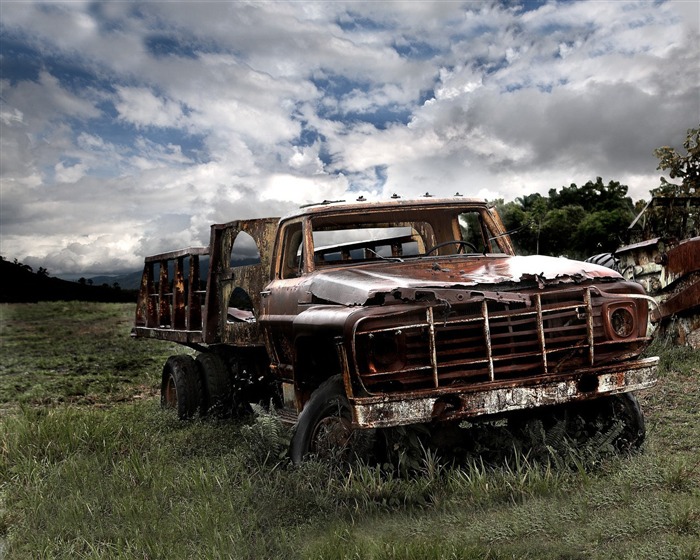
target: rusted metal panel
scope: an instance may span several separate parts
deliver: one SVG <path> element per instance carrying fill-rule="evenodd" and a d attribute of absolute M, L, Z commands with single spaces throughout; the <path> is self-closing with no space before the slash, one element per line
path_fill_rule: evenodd
<path fill-rule="evenodd" d="M 688 195 L 654 196 L 630 225 L 628 234 L 636 239 L 648 239 L 619 249 L 616 253 L 622 261 L 624 276 L 642 283 L 648 293 L 656 298 L 660 304 L 661 334 L 665 334 L 671 322 L 693 325 L 700 322 L 697 284 L 700 280 L 700 238 L 698 234 L 700 198 L 696 192 Z M 678 331 L 682 339 L 688 333 Z"/>
<path fill-rule="evenodd" d="M 190 260 L 189 267 L 189 287 L 187 295 L 187 302 L 186 325 L 187 330 L 192 331 L 199 331 L 202 327 L 201 301 L 206 291 L 200 290 L 200 266 L 199 259 L 193 256 Z"/>
<path fill-rule="evenodd" d="M 357 427 L 366 428 L 386 427 L 435 421 L 447 421 L 565 403 L 649 388 L 655 384 L 658 358 L 648 358 L 634 362 L 592 370 L 579 370 L 564 378 L 544 378 L 531 385 L 504 384 L 460 392 L 448 389 L 433 392 L 425 396 L 416 395 L 397 397 L 354 398 L 354 422 Z"/>
<path fill-rule="evenodd" d="M 144 259 L 145 263 L 150 263 L 159 262 L 165 260 L 172 260 L 180 257 L 195 256 L 203 256 L 209 254 L 209 249 L 206 247 L 192 247 L 184 249 L 162 253 L 156 255 L 148 256 Z"/>
<path fill-rule="evenodd" d="M 212 226 L 210 247 L 211 255 L 208 278 L 204 318 L 204 341 L 209 344 L 226 343 L 245 346 L 263 345 L 264 341 L 259 325 L 253 324 L 229 323 L 227 314 L 228 302 L 235 288 L 238 287 L 245 291 L 252 300 L 253 308 L 257 313 L 261 306 L 261 291 L 269 276 L 276 230 L 280 218 L 261 218 L 263 219 L 241 220 Z M 231 252 L 236 238 L 240 232 L 245 232 L 255 241 L 260 259 L 259 264 L 240 267 L 231 266 Z"/>
<path fill-rule="evenodd" d="M 620 259 L 622 272 L 625 277 L 639 282 L 658 303 L 660 307 L 654 313 L 654 320 L 661 322 L 660 335 L 669 332 L 683 345 L 687 339 L 693 340 L 691 334 L 700 324 L 700 236 L 677 242 L 672 239 L 655 238 L 621 248 L 616 253 Z"/>
<path fill-rule="evenodd" d="M 668 318 L 675 315 L 679 315 L 691 310 L 700 306 L 700 281 L 697 280 L 678 292 L 670 296 L 660 304 L 659 308 L 661 318 Z"/>
<path fill-rule="evenodd" d="M 140 338 L 149 338 L 169 341 L 186 345 L 198 344 L 203 342 L 201 329 L 197 331 L 177 330 L 166 328 L 133 327 L 132 332 L 132 336 Z"/>
<path fill-rule="evenodd" d="M 659 260 L 663 267 L 664 283 L 667 285 L 694 272 L 700 271 L 700 237 L 695 237 L 681 242 L 676 246 L 668 250 Z"/>
<path fill-rule="evenodd" d="M 204 293 L 200 288 L 199 263 L 200 256 L 206 255 L 209 250 L 202 248 L 192 248 L 153 256 L 146 259 L 137 303 L 134 336 L 153 336 L 147 333 L 147 329 L 155 329 L 163 331 L 156 338 L 168 339 L 177 342 L 189 342 L 191 335 L 180 336 L 179 332 L 200 331 L 202 322 L 201 315 L 201 299 Z M 185 259 L 189 260 L 189 276 L 185 279 Z M 174 272 L 172 281 L 169 272 L 171 264 Z M 159 271 L 157 281 L 155 271 L 156 265 Z"/>

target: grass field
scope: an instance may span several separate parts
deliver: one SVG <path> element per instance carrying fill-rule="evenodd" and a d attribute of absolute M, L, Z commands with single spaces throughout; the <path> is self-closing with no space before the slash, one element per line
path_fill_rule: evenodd
<path fill-rule="evenodd" d="M 356 465 L 349 471 L 316 461 L 292 468 L 283 456 L 288 435 L 274 416 L 264 415 L 245 421 L 197 420 L 183 424 L 159 408 L 159 372 L 168 355 L 182 351 L 165 343 L 129 339 L 133 307 L 119 304 L 42 303 L 0 305 L 0 559 L 99 558 L 134 559 L 237 558 L 380 559 L 700 559 L 700 357 L 697 352 L 656 343 L 653 351 L 662 357 L 659 385 L 639 395 L 647 420 L 647 442 L 643 452 L 632 456 L 606 455 L 578 457 L 566 463 L 521 456 L 507 462 L 486 463 L 477 458 L 459 466 L 442 466 L 430 452 L 421 455 L 416 469 L 401 477 L 388 467 Z"/>

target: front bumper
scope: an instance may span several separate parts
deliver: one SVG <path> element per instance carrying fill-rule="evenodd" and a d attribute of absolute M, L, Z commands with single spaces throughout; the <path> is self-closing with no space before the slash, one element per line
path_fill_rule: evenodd
<path fill-rule="evenodd" d="M 353 421 L 357 428 L 377 428 L 435 421 L 445 421 L 499 414 L 505 412 L 593 399 L 605 396 L 645 389 L 655 384 L 658 358 L 653 357 L 615 365 L 582 370 L 563 376 L 551 376 L 532 379 L 526 385 L 521 379 L 516 386 L 512 382 L 492 383 L 454 390 L 447 388 L 418 393 L 358 398 L 352 399 Z"/>

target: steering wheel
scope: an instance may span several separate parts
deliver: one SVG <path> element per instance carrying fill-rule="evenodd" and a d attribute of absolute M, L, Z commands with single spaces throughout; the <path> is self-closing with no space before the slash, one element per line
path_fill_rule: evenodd
<path fill-rule="evenodd" d="M 432 247 L 425 252 L 425 255 L 428 255 L 441 247 L 446 246 L 452 244 L 456 244 L 460 246 L 460 252 L 463 247 L 467 247 L 471 249 L 474 253 L 478 252 L 478 251 L 475 245 L 467 241 L 461 240 L 448 240 L 450 241 L 445 241 L 437 244 Z"/>

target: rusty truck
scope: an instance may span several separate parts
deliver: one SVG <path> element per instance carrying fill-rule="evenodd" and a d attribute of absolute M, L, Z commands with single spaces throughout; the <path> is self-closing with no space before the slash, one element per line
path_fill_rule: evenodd
<path fill-rule="evenodd" d="M 293 426 L 289 455 L 296 463 L 309 455 L 363 446 L 363 435 L 391 427 L 420 424 L 438 426 L 559 407 L 581 407 L 623 418 L 627 443 L 636 446 L 644 439 L 644 419 L 634 392 L 654 385 L 658 358 L 641 356 L 649 341 L 650 299 L 640 285 L 605 267 L 560 258 L 517 255 L 496 210 L 484 201 L 458 196 L 366 202 L 330 202 L 304 207 L 284 218 L 243 219 L 211 226 L 210 244 L 146 257 L 132 336 L 176 342 L 190 349 L 167 360 L 161 374 L 161 403 L 183 418 L 212 411 L 245 412 L 253 402 L 270 404 L 281 420 Z M 254 258 L 243 259 L 252 247 Z"/>

